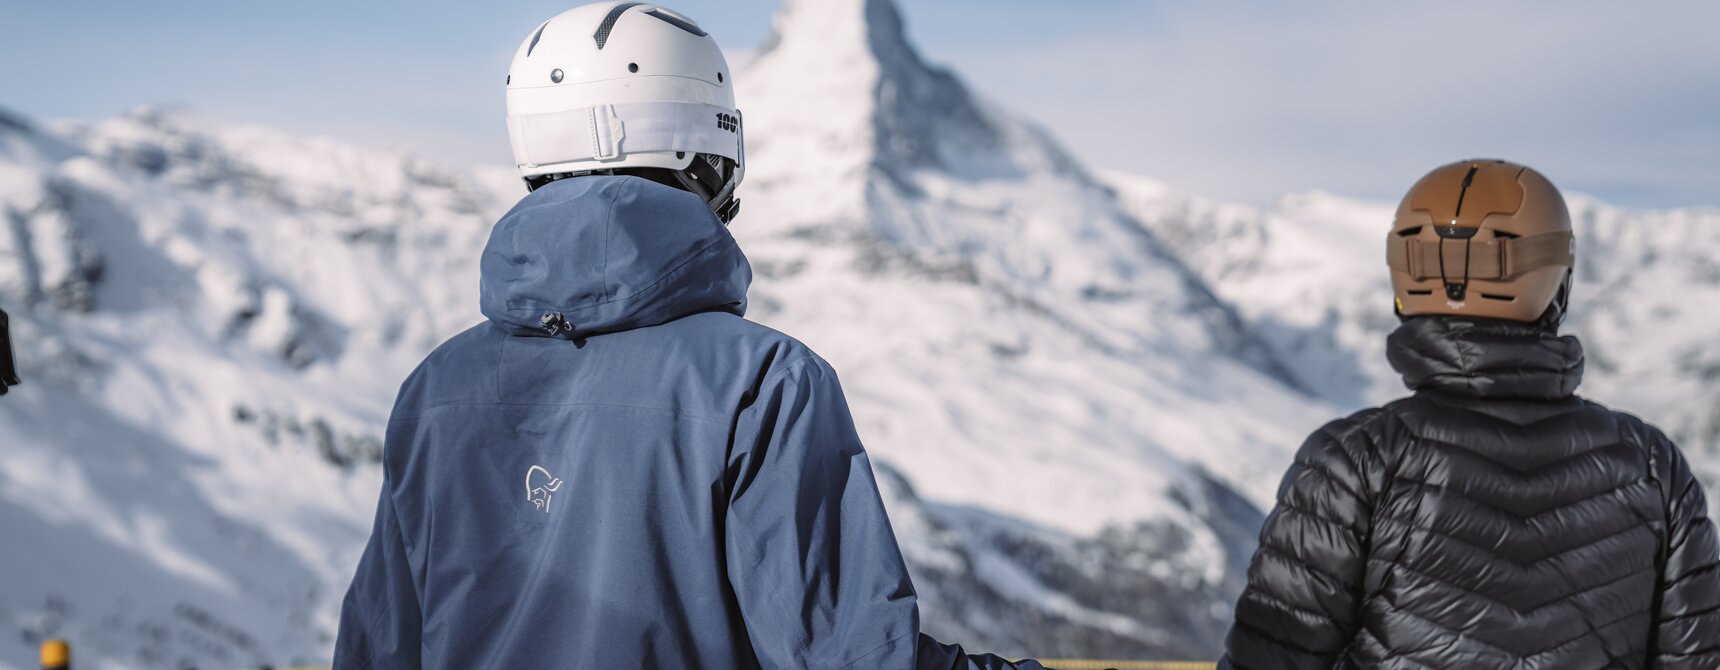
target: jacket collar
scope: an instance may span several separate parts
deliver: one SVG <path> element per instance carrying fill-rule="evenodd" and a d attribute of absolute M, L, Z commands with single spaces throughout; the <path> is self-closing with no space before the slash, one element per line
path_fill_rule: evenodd
<path fill-rule="evenodd" d="M 703 201 L 690 193 L 635 177 L 591 176 L 552 182 L 527 196 L 495 226 L 481 260 L 481 306 L 486 318 L 515 334 L 572 338 L 653 326 L 699 312 L 720 311 L 744 314 L 751 271 L 747 260 L 728 231 Z"/>
<path fill-rule="evenodd" d="M 1393 368 L 1403 375 L 1406 386 L 1415 391 L 1431 390 L 1478 399 L 1557 400 L 1572 396 L 1580 383 L 1584 367 L 1583 350 L 1579 340 L 1530 324 L 1496 320 L 1447 317 L 1411 317 L 1388 337 L 1387 356 Z"/>

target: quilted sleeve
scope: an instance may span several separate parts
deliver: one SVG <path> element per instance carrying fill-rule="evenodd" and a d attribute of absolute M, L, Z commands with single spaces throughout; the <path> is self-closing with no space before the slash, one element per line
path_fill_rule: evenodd
<path fill-rule="evenodd" d="M 1662 481 L 1666 487 L 1667 535 L 1664 564 L 1660 575 L 1654 651 L 1655 667 L 1666 669 L 1720 669 L 1720 543 L 1716 537 L 1716 528 L 1709 516 L 1704 491 L 1680 451 L 1663 435 L 1651 429 L 1661 463 L 1659 468 Z"/>
<path fill-rule="evenodd" d="M 1334 422 L 1320 429 L 1301 446 L 1279 489 L 1276 508 L 1267 517 L 1226 644 L 1227 653 L 1220 668 L 1332 668 L 1357 631 L 1372 502 L 1366 465 L 1370 460 L 1369 440 L 1354 418 Z"/>

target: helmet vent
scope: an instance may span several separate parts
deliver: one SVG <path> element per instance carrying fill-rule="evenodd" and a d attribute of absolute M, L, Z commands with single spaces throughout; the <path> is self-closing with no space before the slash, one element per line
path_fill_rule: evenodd
<path fill-rule="evenodd" d="M 707 33 L 694 23 L 660 9 L 651 9 L 645 13 L 656 18 L 657 18 L 697 37 L 706 37 Z"/>
<path fill-rule="evenodd" d="M 1516 300 L 1515 296 L 1509 296 L 1503 295 L 1482 293 L 1480 294 L 1483 299 L 1502 302 L 1513 302 Z"/>
<path fill-rule="evenodd" d="M 1397 236 L 1406 238 L 1419 235 L 1423 229 L 1423 227 L 1418 226 L 1416 227 L 1398 231 Z"/>
<path fill-rule="evenodd" d="M 624 2 L 613 7 L 607 14 L 594 35 L 597 48 L 601 51 L 605 46 L 616 23 L 625 12 L 644 3 L 634 2 Z"/>
<path fill-rule="evenodd" d="M 1471 165 L 1461 184 L 1462 189 L 1459 196 L 1453 216 L 1454 220 L 1461 215 L 1467 192 L 1473 184 L 1473 178 L 1479 169 L 1479 165 Z"/>
<path fill-rule="evenodd" d="M 1406 292 L 1410 295 L 1427 296 L 1432 295 L 1433 291 L 1430 289 L 1422 289 L 1420 290 L 1412 289 L 1407 291 Z"/>
<path fill-rule="evenodd" d="M 527 50 L 526 55 L 529 59 L 536 45 L 539 43 L 542 34 L 547 27 L 549 22 L 547 21 L 541 25 L 533 35 Z"/>

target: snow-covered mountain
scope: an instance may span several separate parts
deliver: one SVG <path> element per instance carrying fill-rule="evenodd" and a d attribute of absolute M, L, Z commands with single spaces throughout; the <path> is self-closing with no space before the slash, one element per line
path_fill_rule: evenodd
<path fill-rule="evenodd" d="M 752 158 L 743 219 L 734 229 L 763 277 L 755 289 L 756 316 L 811 343 L 841 371 L 865 439 L 880 464 L 899 472 L 931 505 L 893 510 L 926 603 L 928 627 L 937 633 L 1014 653 L 1212 656 L 1258 516 L 1250 506 L 1266 503 L 1291 449 L 1328 411 L 1289 384 L 1290 373 L 1223 303 L 1119 206 L 1112 193 L 1038 130 L 973 96 L 953 75 L 926 65 L 905 38 L 895 6 L 882 0 L 789 0 L 777 20 L 775 32 L 738 79 Z M 929 538 L 901 518 L 921 514 L 939 533 Z"/>
<path fill-rule="evenodd" d="M 95 124 L 39 126 L 13 115 L 0 116 L 0 299 L 10 313 L 25 384 L 0 401 L 0 621 L 11 633 L 0 646 L 0 667 L 28 667 L 41 634 L 75 638 L 81 667 L 222 667 L 325 658 L 342 589 L 362 546 L 379 483 L 374 465 L 393 390 L 424 351 L 473 320 L 476 250 L 504 202 L 492 173 L 436 167 L 411 156 L 286 137 L 265 130 L 211 126 L 180 115 L 146 110 Z"/>
<path fill-rule="evenodd" d="M 973 96 L 953 75 L 925 64 L 907 42 L 896 7 L 886 0 L 789 0 L 772 37 L 741 74 L 752 161 L 738 233 L 758 272 L 752 316 L 801 338 L 832 360 L 843 378 L 924 598 L 927 628 L 948 639 L 1011 654 L 1207 657 L 1214 652 L 1260 512 L 1291 449 L 1330 409 L 1293 387 L 1291 370 L 1088 173 L 1041 132 Z M 316 660 L 327 652 L 339 598 L 367 531 L 379 475 L 374 463 L 393 388 L 435 343 L 476 321 L 476 260 L 490 223 L 523 191 L 507 171 L 443 167 L 402 152 L 363 149 L 148 109 L 104 122 L 42 125 L 10 115 L 0 125 L 0 302 L 13 311 L 27 385 L 0 404 L 0 533 L 28 539 L 0 550 L 0 619 L 18 630 L 0 663 L 25 664 L 32 641 L 47 633 L 74 637 L 84 657 L 146 667 Z"/>
<path fill-rule="evenodd" d="M 1262 512 L 1292 451 L 1307 432 L 1345 408 L 1389 394 L 1395 383 L 1375 363 L 1389 319 L 1366 283 L 1343 280 L 1346 268 L 1370 268 L 1388 206 L 1315 195 L 1290 199 L 1268 213 L 1199 201 L 1144 180 L 1091 174 L 1043 132 L 974 95 L 952 74 L 922 61 L 890 0 L 786 0 L 773 34 L 738 75 L 751 161 L 737 233 L 757 272 L 751 317 L 805 340 L 840 371 L 936 636 L 1021 656 L 1214 657 Z M 411 155 L 210 122 L 181 112 L 146 109 L 103 122 L 43 124 L 0 111 L 0 305 L 11 311 L 26 385 L 0 400 L 0 538 L 0 623 L 16 633 L 0 644 L 0 667 L 27 667 L 42 635 L 73 637 L 81 660 L 117 667 L 215 667 L 321 661 L 331 645 L 339 601 L 370 526 L 383 424 L 396 386 L 432 346 L 477 321 L 477 258 L 492 222 L 524 192 L 510 169 L 446 166 Z M 1622 240 L 1579 306 L 1578 327 L 1606 332 L 1590 342 L 1596 387 L 1627 389 L 1647 417 L 1715 443 L 1719 365 L 1699 332 L 1720 280 L 1694 295 L 1668 291 L 1677 279 L 1714 270 L 1712 213 L 1628 213 L 1590 205 L 1580 235 Z M 1642 218 L 1685 231 L 1684 246 L 1646 238 Z M 1646 404 L 1657 398 L 1691 412 L 1658 416 Z M 1666 337 L 1652 353 L 1625 344 Z"/>
<path fill-rule="evenodd" d="M 1405 394 L 1400 378 L 1386 363 L 1384 338 L 1396 325 L 1383 243 L 1397 203 L 1354 200 L 1320 192 L 1286 197 L 1265 210 L 1220 203 L 1181 194 L 1152 179 L 1123 174 L 1105 174 L 1127 207 L 1263 335 L 1281 360 L 1289 361 L 1301 383 L 1345 408 L 1379 403 Z M 1661 427 L 1680 444 L 1711 491 L 1720 491 L 1720 207 L 1656 210 L 1614 207 L 1582 194 L 1567 194 L 1577 238 L 1578 257 L 1571 315 L 1563 330 L 1581 338 L 1588 358 L 1582 395 L 1636 414 Z M 1720 512 L 1720 494 L 1709 501 Z M 1418 175 L 1406 175 L 1405 189 Z"/>

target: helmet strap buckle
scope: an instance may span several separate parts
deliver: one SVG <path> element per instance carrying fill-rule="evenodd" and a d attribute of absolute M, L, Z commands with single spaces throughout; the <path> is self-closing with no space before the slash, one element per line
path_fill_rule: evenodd
<path fill-rule="evenodd" d="M 1441 238 L 1439 242 L 1439 262 L 1441 277 L 1444 284 L 1447 298 L 1454 303 L 1462 303 L 1466 297 L 1469 280 L 1471 244 L 1478 229 L 1454 227 L 1438 229 Z M 1463 275 L 1460 282 L 1453 282 L 1447 275 L 1445 260 L 1445 246 L 1448 239 L 1463 239 Z"/>
<path fill-rule="evenodd" d="M 719 219 L 726 225 L 733 221 L 739 214 L 741 207 L 741 200 L 738 198 L 730 198 L 728 202 L 718 207 L 715 212 Z"/>

